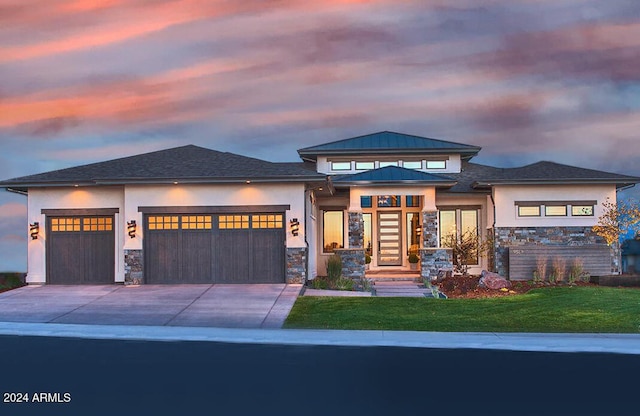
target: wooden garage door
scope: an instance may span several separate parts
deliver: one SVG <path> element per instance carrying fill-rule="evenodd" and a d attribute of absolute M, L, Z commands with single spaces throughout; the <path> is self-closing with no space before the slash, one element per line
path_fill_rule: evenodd
<path fill-rule="evenodd" d="M 114 216 L 53 216 L 47 218 L 47 228 L 48 232 L 47 245 L 47 284 L 108 284 L 114 282 L 115 248 Z"/>
<path fill-rule="evenodd" d="M 147 215 L 145 219 L 145 283 L 284 283 L 285 243 L 284 213 L 269 213 L 231 214 L 177 214 Z"/>

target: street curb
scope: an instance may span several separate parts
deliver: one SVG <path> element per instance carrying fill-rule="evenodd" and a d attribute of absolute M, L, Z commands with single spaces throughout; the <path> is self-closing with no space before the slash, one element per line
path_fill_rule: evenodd
<path fill-rule="evenodd" d="M 263 329 L 216 328 L 206 327 L 94 325 L 0 322 L 0 335 L 60 337 L 75 338 L 177 342 L 183 341 L 258 344 L 333 346 L 358 347 L 400 347 L 442 349 L 471 349 L 543 352 L 563 352 L 610 353 L 640 355 L 640 334 L 553 334 L 531 333 L 456 333 L 409 331 L 357 330 Z"/>

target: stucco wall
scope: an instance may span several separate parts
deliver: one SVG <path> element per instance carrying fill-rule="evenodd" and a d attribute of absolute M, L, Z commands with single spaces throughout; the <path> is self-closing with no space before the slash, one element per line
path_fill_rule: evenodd
<path fill-rule="evenodd" d="M 517 186 L 507 185 L 494 186 L 494 199 L 496 207 L 496 227 L 538 227 L 561 226 L 592 226 L 596 224 L 599 216 L 603 213 L 602 203 L 609 197 L 612 202 L 616 202 L 616 194 L 615 185 L 549 185 L 545 186 L 535 185 Z M 597 204 L 594 209 L 594 215 L 586 217 L 547 217 L 543 216 L 537 217 L 518 217 L 515 201 L 555 201 L 577 201 L 596 200 Z"/>

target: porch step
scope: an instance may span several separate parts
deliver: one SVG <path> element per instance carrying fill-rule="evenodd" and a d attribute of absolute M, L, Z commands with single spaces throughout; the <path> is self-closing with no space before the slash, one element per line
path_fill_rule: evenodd
<path fill-rule="evenodd" d="M 414 281 L 374 281 L 373 285 L 375 296 L 382 297 L 433 297 L 431 289 L 422 287 L 421 288 L 420 284 Z"/>
<path fill-rule="evenodd" d="M 364 275 L 367 279 L 373 282 L 415 282 L 419 283 L 423 281 L 419 274 L 413 275 L 404 275 Z"/>

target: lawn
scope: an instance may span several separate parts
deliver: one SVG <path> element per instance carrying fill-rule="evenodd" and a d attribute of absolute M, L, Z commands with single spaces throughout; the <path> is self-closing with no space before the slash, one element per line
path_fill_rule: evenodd
<path fill-rule="evenodd" d="M 360 297 L 299 297 L 285 323 L 284 328 L 345 329 L 410 330 L 454 332 L 556 332 L 579 333 L 640 333 L 640 290 L 603 287 L 554 287 L 533 290 L 525 294 L 506 297 L 478 299 L 451 299 Z"/>

